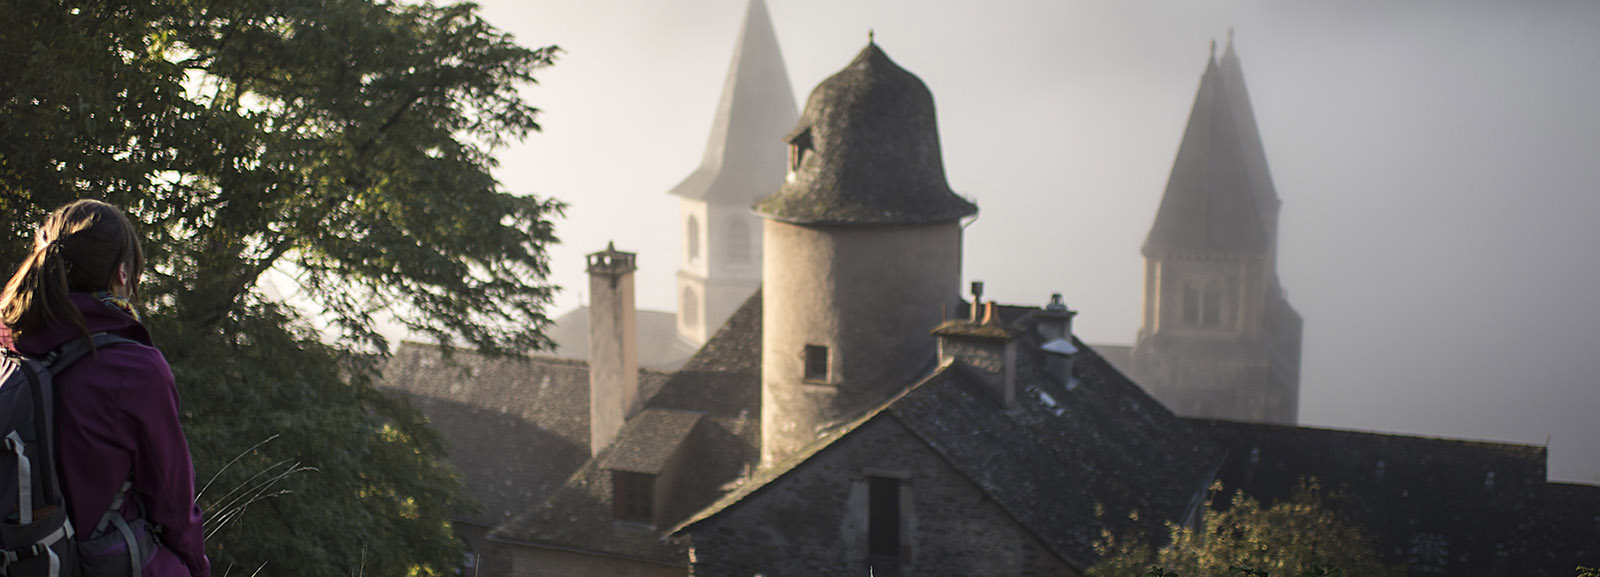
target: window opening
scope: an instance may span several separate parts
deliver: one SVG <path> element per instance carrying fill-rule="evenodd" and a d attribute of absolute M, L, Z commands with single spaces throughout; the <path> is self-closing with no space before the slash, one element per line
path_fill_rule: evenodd
<path fill-rule="evenodd" d="M 806 345 L 804 351 L 804 379 L 811 381 L 828 381 L 829 352 L 827 347 L 816 345 Z"/>
<path fill-rule="evenodd" d="M 881 477 L 869 477 L 869 544 L 868 549 L 869 555 L 875 558 L 890 560 L 897 560 L 900 552 L 900 479 Z"/>
<path fill-rule="evenodd" d="M 1184 325 L 1194 325 L 1199 324 L 1201 304 L 1201 292 L 1197 287 L 1185 285 L 1184 290 L 1183 321 Z"/>
<path fill-rule="evenodd" d="M 654 475 L 617 470 L 612 470 L 614 520 L 653 524 L 653 503 Z"/>
<path fill-rule="evenodd" d="M 1204 294 L 1204 302 L 1202 312 L 1201 324 L 1205 326 L 1216 326 L 1220 324 L 1220 311 L 1221 291 L 1220 287 L 1213 285 L 1207 287 Z"/>
<path fill-rule="evenodd" d="M 686 225 L 686 236 L 689 261 L 695 261 L 699 259 L 700 253 L 700 244 L 699 225 L 695 215 L 690 215 L 687 220 Z"/>
<path fill-rule="evenodd" d="M 790 140 L 789 153 L 789 171 L 791 175 L 799 170 L 807 155 L 813 148 L 812 138 L 810 129 L 808 128 Z"/>

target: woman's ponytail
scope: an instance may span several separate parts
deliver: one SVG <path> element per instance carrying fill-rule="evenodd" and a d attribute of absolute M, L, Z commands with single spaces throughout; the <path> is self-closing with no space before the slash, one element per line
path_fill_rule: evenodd
<path fill-rule="evenodd" d="M 143 255 L 129 221 L 119 209 L 106 203 L 92 200 L 79 200 L 55 210 L 36 231 L 33 250 L 9 280 L 0 296 L 0 319 L 17 338 L 63 321 L 70 322 L 85 334 L 89 333 L 85 320 L 69 296 L 69 292 L 91 292 L 109 289 L 118 268 L 125 264 L 130 266 L 130 284 L 136 283 L 138 273 L 143 263 Z"/>

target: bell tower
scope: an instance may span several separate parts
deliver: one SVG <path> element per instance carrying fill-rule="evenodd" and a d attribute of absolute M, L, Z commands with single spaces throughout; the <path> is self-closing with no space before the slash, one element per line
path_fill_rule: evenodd
<path fill-rule="evenodd" d="M 1287 301 L 1276 272 L 1279 197 L 1275 193 L 1231 34 L 1221 61 L 1210 55 L 1157 217 L 1143 248 L 1145 267 L 1143 321 L 1132 354 L 1135 379 L 1175 412 L 1185 416 L 1293 424 L 1297 420 L 1302 319 Z"/>
<path fill-rule="evenodd" d="M 680 198 L 681 263 L 677 277 L 677 333 L 682 341 L 696 348 L 704 343 L 760 285 L 763 255 L 760 219 L 749 213 L 750 205 L 782 184 L 785 169 L 782 138 L 799 116 L 764 0 L 751 0 L 729 69 L 701 166 L 669 192 Z"/>

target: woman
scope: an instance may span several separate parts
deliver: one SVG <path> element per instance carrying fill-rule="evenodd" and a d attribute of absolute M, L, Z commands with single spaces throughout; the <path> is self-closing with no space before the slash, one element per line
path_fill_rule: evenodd
<path fill-rule="evenodd" d="M 131 496 L 121 506 L 122 517 L 131 522 L 142 517 L 157 528 L 160 544 L 142 568 L 146 577 L 209 576 L 209 562 L 202 550 L 202 515 L 194 500 L 194 473 L 187 442 L 178 420 L 178 398 L 170 368 L 151 340 L 129 301 L 136 293 L 144 256 L 130 222 L 119 209 L 103 202 L 82 199 L 55 210 L 37 230 L 33 249 L 0 294 L 0 343 L 26 355 L 42 355 L 70 341 L 103 332 L 137 341 L 107 346 L 56 376 L 59 475 L 68 501 L 68 515 L 80 541 L 87 540 L 126 482 L 131 480 Z"/>

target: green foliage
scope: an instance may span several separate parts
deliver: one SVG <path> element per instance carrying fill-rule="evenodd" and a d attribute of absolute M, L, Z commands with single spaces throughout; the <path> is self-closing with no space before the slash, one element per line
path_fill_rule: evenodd
<path fill-rule="evenodd" d="M 1137 534 L 1123 538 L 1106 533 L 1095 547 L 1102 559 L 1087 572 L 1090 577 L 1269 577 L 1274 574 L 1301 577 L 1370 576 L 1403 575 L 1401 568 L 1386 566 L 1378 560 L 1373 546 L 1357 524 L 1325 505 L 1319 486 L 1313 481 L 1302 486 L 1291 499 L 1266 507 L 1241 492 L 1235 492 L 1227 508 L 1214 511 L 1207 502 L 1207 514 L 1200 528 L 1168 525 L 1169 543 L 1156 549 Z M 1221 491 L 1220 484 L 1213 487 L 1213 495 Z"/>
<path fill-rule="evenodd" d="M 1578 566 L 1576 570 L 1577 577 L 1600 577 L 1600 569 L 1593 568 L 1582 566 Z"/>
<path fill-rule="evenodd" d="M 131 3 L 102 0 L 0 0 L 0 163 L 0 266 L 12 271 L 28 247 L 32 228 L 47 211 L 79 197 L 101 198 L 125 207 L 140 227 L 150 262 L 137 299 L 179 382 L 185 421 L 201 481 L 219 474 L 201 500 L 212 520 L 208 548 L 219 569 L 289 575 L 444 574 L 461 558 L 444 513 L 459 502 L 459 475 L 436 462 L 443 448 L 415 411 L 372 387 L 387 345 L 374 328 L 374 314 L 395 305 L 406 325 L 446 343 L 463 341 L 491 353 L 522 352 L 546 345 L 544 308 L 552 297 L 545 246 L 555 241 L 551 220 L 563 207 L 553 200 L 507 194 L 492 176 L 497 148 L 537 130 L 537 112 L 518 94 L 558 53 L 554 47 L 526 49 L 479 18 L 473 5 L 363 0 L 155 0 Z M 289 273 L 340 339 L 325 345 L 294 310 L 261 295 L 260 280 L 273 269 Z"/>

